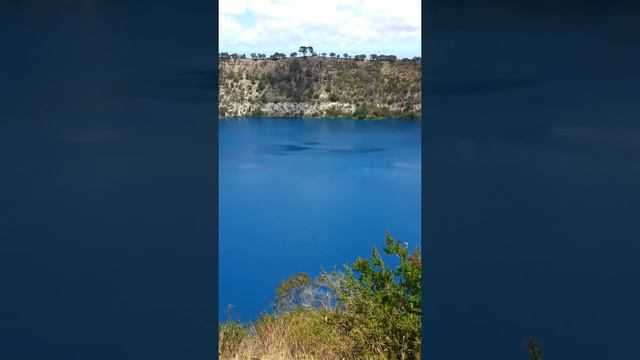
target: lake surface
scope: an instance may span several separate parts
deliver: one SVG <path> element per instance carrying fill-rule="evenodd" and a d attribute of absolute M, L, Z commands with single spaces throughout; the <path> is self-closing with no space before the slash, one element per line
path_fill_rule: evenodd
<path fill-rule="evenodd" d="M 417 121 L 398 120 L 366 121 L 329 119 L 319 120 L 256 118 L 221 120 L 219 128 L 219 315 L 226 318 L 226 307 L 230 304 L 234 307 L 233 314 L 245 320 L 255 318 L 260 312 L 270 310 L 278 282 L 300 271 L 316 275 L 323 269 L 329 270 L 355 260 L 359 256 L 368 256 L 374 245 L 383 246 L 386 230 L 413 247 L 421 244 L 421 123 Z"/>

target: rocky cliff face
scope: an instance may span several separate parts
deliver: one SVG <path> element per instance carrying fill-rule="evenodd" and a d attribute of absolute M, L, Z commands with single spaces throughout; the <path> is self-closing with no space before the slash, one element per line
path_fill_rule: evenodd
<path fill-rule="evenodd" d="M 257 116 L 347 117 L 362 118 L 384 118 L 388 117 L 411 118 L 421 118 L 421 64 L 419 60 L 377 61 L 358 61 L 351 59 L 337 59 L 313 57 L 275 60 L 227 59 L 219 60 L 219 117 Z"/>

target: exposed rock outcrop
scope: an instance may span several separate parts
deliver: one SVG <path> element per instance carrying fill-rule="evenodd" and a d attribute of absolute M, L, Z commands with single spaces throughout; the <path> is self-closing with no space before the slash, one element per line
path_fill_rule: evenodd
<path fill-rule="evenodd" d="M 419 60 L 377 61 L 358 61 L 351 59 L 338 59 L 310 57 L 275 60 L 225 59 L 219 61 L 219 115 L 223 117 L 260 116 L 346 117 L 363 118 L 384 118 L 388 117 L 419 118 L 421 113 L 421 65 Z"/>

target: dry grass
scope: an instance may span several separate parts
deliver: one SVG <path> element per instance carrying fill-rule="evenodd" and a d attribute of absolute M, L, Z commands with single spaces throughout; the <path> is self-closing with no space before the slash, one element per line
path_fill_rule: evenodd
<path fill-rule="evenodd" d="M 335 360 L 344 358 L 340 355 L 346 352 L 346 345 L 333 328 L 329 322 L 329 315 L 326 311 L 306 310 L 298 310 L 277 316 L 271 315 L 264 315 L 248 328 L 243 328 L 239 323 L 228 322 L 220 326 L 219 339 L 220 359 L 225 360 L 255 359 L 266 360 L 298 359 L 303 360 Z"/>

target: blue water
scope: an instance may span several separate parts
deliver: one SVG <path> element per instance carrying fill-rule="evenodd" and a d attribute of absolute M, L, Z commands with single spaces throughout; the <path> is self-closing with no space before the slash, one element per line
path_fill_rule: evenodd
<path fill-rule="evenodd" d="M 421 239 L 421 125 L 419 121 L 393 120 L 375 121 L 250 118 L 221 120 L 219 128 L 219 313 L 224 319 L 228 304 L 233 305 L 233 315 L 246 320 L 254 318 L 262 311 L 268 311 L 279 281 L 301 271 L 316 275 L 323 268 L 329 270 L 361 256 L 368 256 L 373 246 L 383 244 L 385 229 L 412 246 L 419 246 Z"/>

